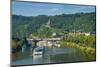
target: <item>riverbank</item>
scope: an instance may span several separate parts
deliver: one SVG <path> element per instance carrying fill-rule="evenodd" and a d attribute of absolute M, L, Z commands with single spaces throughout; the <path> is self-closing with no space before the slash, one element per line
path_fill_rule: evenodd
<path fill-rule="evenodd" d="M 85 59 L 90 60 L 88 61 L 95 60 L 96 60 L 96 49 L 91 47 L 85 46 L 81 46 L 85 44 L 80 44 L 82 43 L 78 44 L 72 42 L 62 41 L 60 42 L 61 46 L 61 47 L 72 48 L 76 48 L 80 53 L 80 50 L 83 56 L 84 54 Z"/>

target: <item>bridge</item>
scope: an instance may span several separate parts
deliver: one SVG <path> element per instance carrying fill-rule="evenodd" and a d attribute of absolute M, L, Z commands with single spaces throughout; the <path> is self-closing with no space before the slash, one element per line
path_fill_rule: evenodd
<path fill-rule="evenodd" d="M 29 39 L 27 38 L 28 41 L 31 41 L 35 43 L 35 46 L 37 46 L 37 43 L 41 41 L 51 41 L 52 42 L 61 41 L 61 38 L 37 38 Z"/>

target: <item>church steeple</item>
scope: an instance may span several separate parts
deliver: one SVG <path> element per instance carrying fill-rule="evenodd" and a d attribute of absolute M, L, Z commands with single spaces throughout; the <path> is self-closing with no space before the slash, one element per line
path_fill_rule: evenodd
<path fill-rule="evenodd" d="M 51 22 L 49 18 L 47 24 L 46 22 L 46 27 L 51 28 L 50 24 Z"/>

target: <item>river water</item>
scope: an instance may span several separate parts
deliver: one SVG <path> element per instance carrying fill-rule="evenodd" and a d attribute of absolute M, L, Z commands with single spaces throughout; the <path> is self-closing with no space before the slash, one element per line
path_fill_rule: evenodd
<path fill-rule="evenodd" d="M 16 53 L 12 55 L 12 65 L 22 65 L 37 64 L 43 64 L 52 63 L 56 63 L 71 62 L 86 61 L 86 60 L 81 53 L 82 52 L 77 51 L 76 49 L 70 48 L 45 48 L 44 54 L 42 55 L 34 55 L 33 57 L 33 52 L 29 49 L 30 50 L 26 50 L 23 52 L 21 51 Z"/>

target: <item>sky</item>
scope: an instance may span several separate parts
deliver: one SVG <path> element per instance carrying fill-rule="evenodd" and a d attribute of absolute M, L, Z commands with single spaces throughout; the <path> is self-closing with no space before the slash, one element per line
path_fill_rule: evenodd
<path fill-rule="evenodd" d="M 95 6 L 86 5 L 88 6 L 84 5 L 80 5 L 66 4 L 61 4 L 47 3 L 43 3 L 29 2 L 20 2 L 16 1 L 18 2 L 15 1 L 13 2 L 12 3 L 12 14 L 18 15 L 29 16 L 45 15 L 52 15 L 53 16 L 54 15 L 67 14 L 82 13 L 83 12 L 84 13 L 95 12 Z"/>

